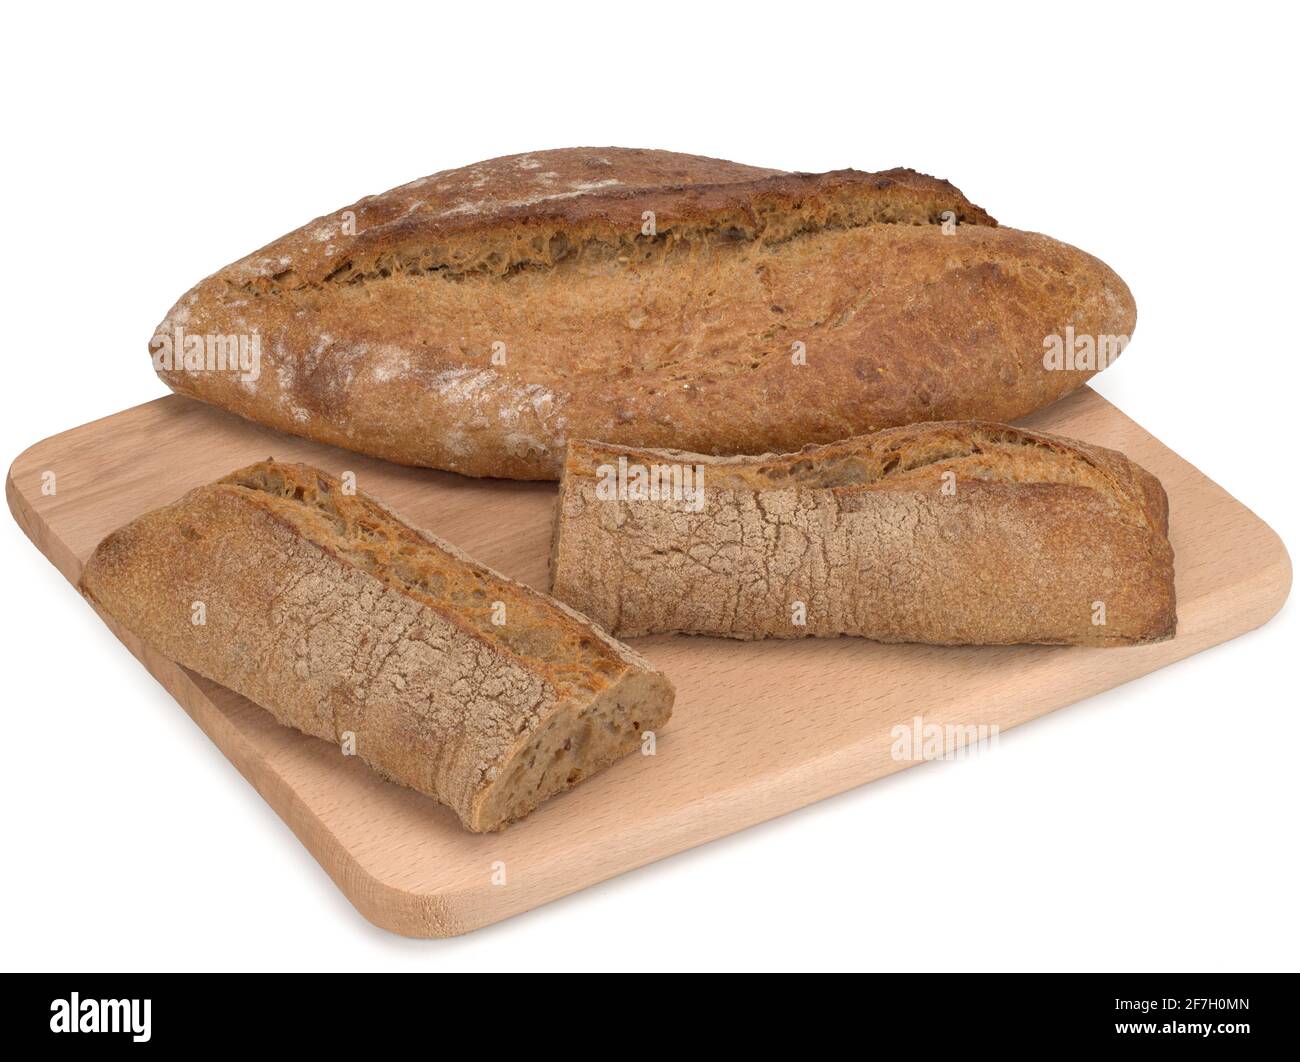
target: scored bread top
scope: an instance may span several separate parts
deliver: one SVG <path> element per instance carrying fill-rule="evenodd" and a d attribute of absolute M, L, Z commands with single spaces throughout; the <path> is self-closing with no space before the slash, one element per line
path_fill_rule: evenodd
<path fill-rule="evenodd" d="M 1168 530 L 1168 499 L 1159 481 L 1120 452 L 1058 436 L 989 422 L 952 421 L 913 424 L 778 455 L 718 457 L 661 449 L 615 447 L 598 441 L 570 440 L 564 474 L 589 478 L 613 457 L 626 456 L 630 464 L 703 466 L 703 489 L 756 491 L 822 489 L 850 492 L 889 490 L 934 491 L 945 472 L 954 473 L 958 481 L 1012 484 L 1062 485 L 1088 488 L 1112 499 L 1123 512 L 1132 514 L 1163 536 Z"/>
<path fill-rule="evenodd" d="M 655 213 L 658 232 L 685 239 L 708 234 L 726 240 L 755 239 L 775 241 L 816 228 L 879 224 L 938 225 L 947 210 L 962 224 L 996 226 L 996 221 L 948 182 L 903 167 L 874 173 L 846 169 L 822 174 L 792 173 L 692 155 L 657 150 L 605 147 L 561 149 L 507 156 L 435 174 L 362 200 L 290 233 L 226 268 L 219 275 L 229 287 L 253 296 L 317 289 L 332 284 L 358 284 L 398 274 L 439 273 L 452 276 L 551 266 L 575 254 L 585 239 L 611 237 L 632 245 L 648 211 Z M 493 230 L 510 238 L 494 241 Z"/>

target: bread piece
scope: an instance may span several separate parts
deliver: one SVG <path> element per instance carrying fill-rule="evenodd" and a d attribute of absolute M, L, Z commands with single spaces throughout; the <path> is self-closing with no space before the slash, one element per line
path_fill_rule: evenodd
<path fill-rule="evenodd" d="M 674 688 L 647 661 L 568 608 L 471 560 L 457 549 L 407 525 L 371 498 L 342 493 L 339 481 L 314 468 L 268 461 L 239 470 L 115 531 L 99 544 L 81 576 L 81 590 L 101 609 L 170 658 L 252 699 L 286 725 L 337 744 L 353 733 L 356 754 L 378 772 L 447 804 L 471 831 L 496 830 L 639 747 L 644 732 L 659 729 L 670 717 Z M 205 624 L 193 624 L 195 602 L 202 602 Z"/>
<path fill-rule="evenodd" d="M 1167 498 L 1158 480 L 1119 453 L 1060 437 L 990 423 L 946 422 L 907 426 L 784 455 L 724 459 L 671 451 L 626 449 L 588 441 L 570 441 L 558 500 L 551 563 L 553 593 L 620 636 L 678 632 L 745 638 L 856 635 L 877 640 L 957 644 L 1027 643 L 1121 645 L 1170 639 L 1176 627 L 1173 556 L 1167 537 Z M 647 495 L 656 467 L 661 501 Z"/>
<path fill-rule="evenodd" d="M 556 479 L 567 437 L 726 455 L 782 451 L 911 422 L 950 418 L 1015 419 L 1077 388 L 1116 355 L 1135 327 L 1135 306 L 1125 283 L 1100 260 L 1045 236 L 1002 227 L 949 183 L 908 170 L 796 174 L 671 152 L 613 148 L 573 148 L 504 157 L 427 177 L 315 220 L 201 282 L 171 309 L 151 344 L 161 376 L 172 388 L 278 429 L 395 461 L 481 476 Z M 222 337 L 254 347 L 260 352 L 255 371 L 221 371 Z M 1048 358 L 1047 337 L 1059 337 L 1063 368 Z"/>

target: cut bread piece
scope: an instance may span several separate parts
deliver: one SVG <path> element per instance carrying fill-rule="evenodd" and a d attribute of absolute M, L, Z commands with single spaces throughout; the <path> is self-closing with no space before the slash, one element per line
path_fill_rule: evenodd
<path fill-rule="evenodd" d="M 1131 644 L 1172 638 L 1176 624 L 1173 555 L 1167 536 L 1167 500 L 1160 482 L 1121 454 L 1068 439 L 987 422 L 944 422 L 912 425 L 783 455 L 723 458 L 674 451 L 632 449 L 585 441 L 570 442 L 557 507 L 551 560 L 552 592 L 622 637 L 674 631 L 742 638 L 855 635 L 878 640 L 958 644 Z"/>
<path fill-rule="evenodd" d="M 352 751 L 381 774 L 444 802 L 472 832 L 498 829 L 641 746 L 644 733 L 660 728 L 670 716 L 674 689 L 648 662 L 564 605 L 478 564 L 450 545 L 409 526 L 373 499 L 344 492 L 338 480 L 312 467 L 267 461 L 239 470 L 117 530 L 101 541 L 82 574 L 81 589 L 94 604 L 169 657 L 263 706 L 281 722 Z"/>

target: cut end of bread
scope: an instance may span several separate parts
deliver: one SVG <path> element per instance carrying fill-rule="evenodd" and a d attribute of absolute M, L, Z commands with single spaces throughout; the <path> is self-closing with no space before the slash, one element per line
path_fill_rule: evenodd
<path fill-rule="evenodd" d="M 554 713 L 503 765 L 493 783 L 481 794 L 466 825 L 477 833 L 498 830 L 527 815 L 544 801 L 573 787 L 622 758 L 645 748 L 671 716 L 674 692 L 667 680 L 659 673 L 634 672 L 587 702 L 570 701 Z"/>

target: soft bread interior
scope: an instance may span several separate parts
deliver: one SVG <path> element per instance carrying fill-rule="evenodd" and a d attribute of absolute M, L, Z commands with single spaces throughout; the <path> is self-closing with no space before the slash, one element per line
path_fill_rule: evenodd
<path fill-rule="evenodd" d="M 473 814 L 477 830 L 493 830 L 524 816 L 548 798 L 570 788 L 640 748 L 647 732 L 653 732 L 669 719 L 672 696 L 653 673 L 631 672 L 587 703 L 570 702 L 554 713 L 504 764 L 493 783 L 482 794 Z"/>

